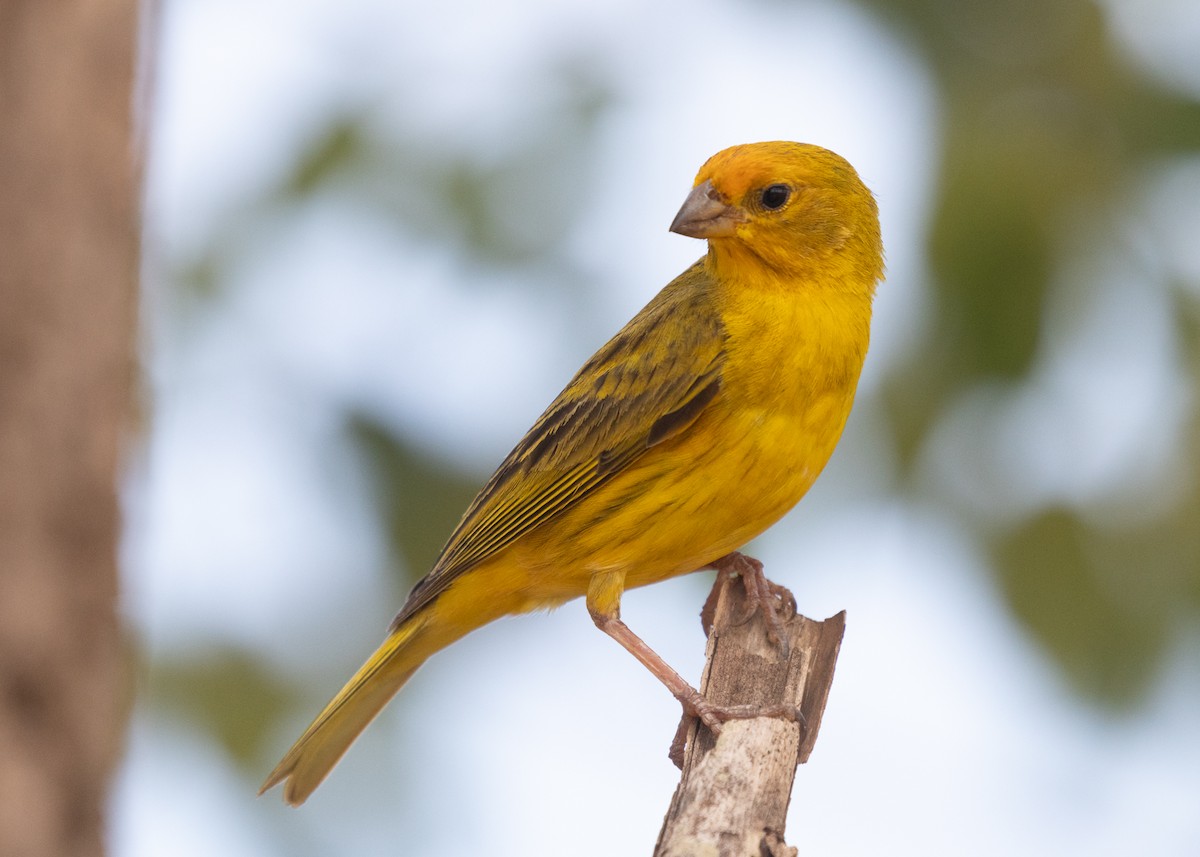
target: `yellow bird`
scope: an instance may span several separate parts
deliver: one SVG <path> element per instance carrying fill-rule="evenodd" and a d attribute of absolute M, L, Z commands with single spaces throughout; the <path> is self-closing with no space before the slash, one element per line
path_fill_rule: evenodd
<path fill-rule="evenodd" d="M 876 201 L 848 162 L 826 149 L 792 142 L 768 142 L 730 147 L 705 162 L 670 231 L 708 240 L 708 253 L 669 284 L 586 363 L 498 468 L 464 514 L 430 573 L 416 584 L 383 643 L 312 723 L 265 781 L 262 792 L 284 781 L 284 799 L 297 806 L 313 792 L 365 727 L 429 656 L 498 617 L 556 606 L 583 595 L 594 622 L 649 667 L 691 713 L 713 728 L 738 713 L 709 704 L 618 618 L 622 591 L 709 567 L 738 568 L 759 593 L 769 594 L 758 567 L 731 553 L 774 523 L 804 496 L 830 457 L 847 420 L 868 346 L 873 294 L 884 272 Z"/>

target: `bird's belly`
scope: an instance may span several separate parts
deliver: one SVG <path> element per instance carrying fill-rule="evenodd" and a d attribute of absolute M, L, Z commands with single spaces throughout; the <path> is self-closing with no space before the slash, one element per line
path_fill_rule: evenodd
<path fill-rule="evenodd" d="M 802 409 L 743 408 L 733 411 L 718 407 L 707 413 L 682 436 L 652 448 L 628 468 L 560 518 L 526 538 L 517 550 L 521 561 L 540 582 L 543 597 L 558 589 L 552 600 L 560 601 L 583 594 L 594 571 L 624 569 L 627 587 L 644 585 L 699 569 L 757 536 L 796 504 L 813 483 L 828 460 L 841 433 L 853 391 L 827 394 L 810 399 Z"/>

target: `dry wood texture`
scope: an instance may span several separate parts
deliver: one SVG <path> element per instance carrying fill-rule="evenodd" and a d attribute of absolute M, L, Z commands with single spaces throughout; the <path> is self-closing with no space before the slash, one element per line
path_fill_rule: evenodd
<path fill-rule="evenodd" d="M 741 583 L 719 578 L 709 602 L 713 617 L 701 692 L 718 705 L 798 706 L 806 724 L 764 717 L 726 722 L 719 737 L 693 722 L 690 726 L 681 782 L 674 796 L 655 850 L 655 857 L 786 857 L 798 853 L 783 841 L 785 821 L 797 765 L 807 760 L 816 740 L 844 630 L 844 611 L 821 623 L 795 614 L 785 624 L 790 647 L 788 657 L 767 639 L 767 627 L 760 612 L 743 622 L 748 606 Z"/>

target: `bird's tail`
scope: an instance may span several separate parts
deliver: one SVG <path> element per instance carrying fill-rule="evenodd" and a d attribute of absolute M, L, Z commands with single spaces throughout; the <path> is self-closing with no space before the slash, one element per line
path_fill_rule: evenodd
<path fill-rule="evenodd" d="M 443 646 L 422 632 L 426 618 L 418 614 L 396 628 L 317 717 L 266 779 L 259 794 L 284 781 L 284 799 L 294 807 L 302 804 L 330 772 L 358 736 L 429 656 Z"/>

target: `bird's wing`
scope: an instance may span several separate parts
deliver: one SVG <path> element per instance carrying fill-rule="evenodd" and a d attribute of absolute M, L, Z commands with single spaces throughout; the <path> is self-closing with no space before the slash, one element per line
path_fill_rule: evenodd
<path fill-rule="evenodd" d="M 673 281 L 587 362 L 512 451 L 471 504 L 448 541 L 434 569 L 417 584 L 392 626 L 396 627 L 433 601 L 459 575 L 509 546 L 521 536 L 564 513 L 632 463 L 648 449 L 684 431 L 719 393 L 724 359 L 724 331 L 710 296 L 710 280 L 699 262 Z"/>

